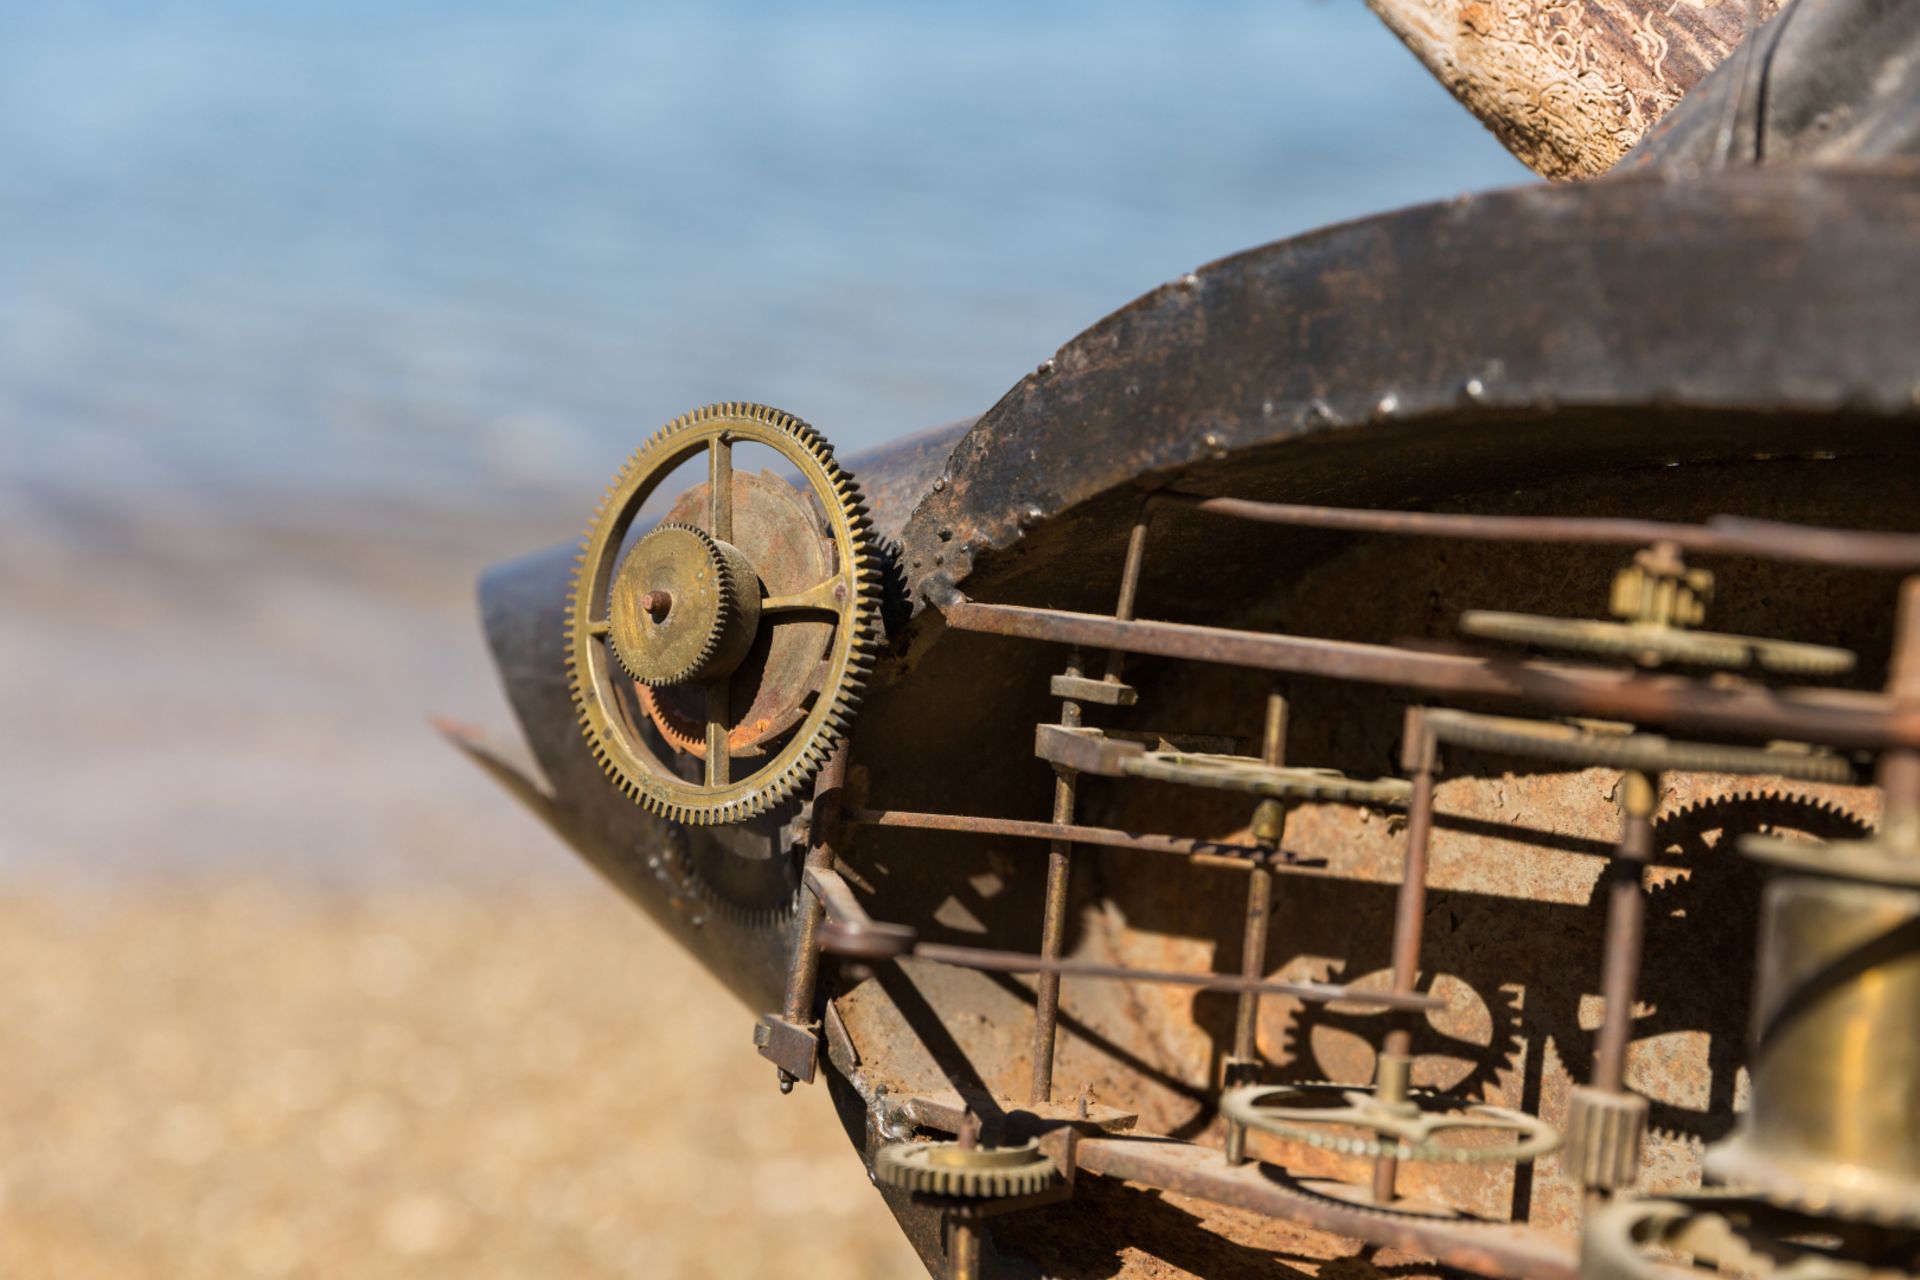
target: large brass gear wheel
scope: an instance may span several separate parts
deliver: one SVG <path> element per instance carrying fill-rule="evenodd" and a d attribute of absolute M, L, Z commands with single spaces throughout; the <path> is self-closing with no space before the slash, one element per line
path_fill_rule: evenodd
<path fill-rule="evenodd" d="M 697 410 L 668 424 L 637 450 L 615 478 L 586 532 L 569 601 L 565 644 L 571 691 L 582 730 L 607 775 L 637 803 L 672 820 L 701 825 L 745 821 L 782 803 L 808 781 L 847 732 L 878 646 L 880 589 L 868 518 L 857 484 L 836 464 L 831 446 L 809 425 L 779 410 L 747 403 L 724 403 Z M 735 545 L 735 502 L 755 486 L 784 485 L 770 476 L 734 480 L 733 445 L 765 445 L 796 473 L 818 508 L 818 524 L 803 535 L 819 541 L 782 565 L 808 564 L 806 583 L 777 583 L 770 550 Z M 809 678 L 805 689 L 772 718 L 736 686 L 744 669 L 782 627 L 800 632 Z M 651 496 L 681 464 L 704 452 L 708 479 L 696 512 L 684 497 L 669 521 L 628 545 L 632 527 Z M 690 696 L 704 739 L 697 755 L 668 735 L 664 754 L 655 747 L 660 701 L 676 693 Z M 697 777 L 684 776 L 685 760 L 697 761 Z"/>

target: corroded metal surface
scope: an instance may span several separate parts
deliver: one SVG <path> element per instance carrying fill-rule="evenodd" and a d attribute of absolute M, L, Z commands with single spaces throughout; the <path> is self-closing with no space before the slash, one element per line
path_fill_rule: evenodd
<path fill-rule="evenodd" d="M 963 582 L 980 554 L 1013 548 L 1040 523 L 1107 493 L 1171 482 L 1180 467 L 1230 475 L 1253 447 L 1321 434 L 1375 441 L 1350 463 L 1361 474 L 1390 464 L 1400 482 L 1377 490 L 1410 498 L 1460 485 L 1420 443 L 1422 424 L 1444 425 L 1523 465 L 1583 455 L 1594 467 L 1793 450 L 1792 431 L 1726 413 L 1677 431 L 1656 426 L 1673 409 L 1802 411 L 1831 416 L 1808 448 L 1839 451 L 1868 447 L 1911 406 L 1920 356 L 1903 336 L 1920 327 L 1920 294 L 1883 285 L 1920 275 L 1920 177 L 1900 171 L 1777 170 L 1732 172 L 1681 184 L 1655 174 L 1570 187 L 1516 189 L 1360 221 L 1215 262 L 1138 300 L 1076 338 L 1012 390 L 970 430 L 901 534 L 908 580 L 918 598 L 936 581 Z M 1579 431 L 1544 428 L 1540 414 L 1573 407 L 1664 410 Z"/>

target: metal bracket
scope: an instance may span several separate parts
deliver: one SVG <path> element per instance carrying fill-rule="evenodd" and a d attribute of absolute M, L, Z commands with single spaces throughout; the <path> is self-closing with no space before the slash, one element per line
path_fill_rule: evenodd
<path fill-rule="evenodd" d="M 1053 696 L 1083 702 L 1109 706 L 1127 707 L 1135 705 L 1138 699 L 1137 690 L 1132 686 L 1119 681 L 1100 680 L 1071 675 L 1061 674 L 1051 676 L 1050 691 Z"/>
<path fill-rule="evenodd" d="M 759 1053 L 796 1080 L 810 1084 L 815 1079 L 819 1044 L 819 1025 L 815 1023 L 794 1023 L 777 1014 L 764 1014 L 754 1026 L 754 1042 Z"/>

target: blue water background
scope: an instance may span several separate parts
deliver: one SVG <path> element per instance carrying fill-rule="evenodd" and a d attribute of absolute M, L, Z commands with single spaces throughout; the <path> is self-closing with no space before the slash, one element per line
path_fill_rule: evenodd
<path fill-rule="evenodd" d="M 494 0 L 64 4 L 38 0 L 0 9 L 0 492 L 186 497 L 237 494 L 322 502 L 341 494 L 488 502 L 508 493 L 585 497 L 654 425 L 710 399 L 764 399 L 814 420 L 848 451 L 982 409 L 1070 336 L 1140 293 L 1207 260 L 1336 220 L 1527 177 L 1355 0 L 946 6 L 918 3 L 505 4 Z"/>

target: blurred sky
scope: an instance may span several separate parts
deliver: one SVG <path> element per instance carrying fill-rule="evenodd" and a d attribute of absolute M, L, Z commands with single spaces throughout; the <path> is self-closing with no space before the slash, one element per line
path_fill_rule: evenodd
<path fill-rule="evenodd" d="M 1328 222 L 1528 176 L 1354 0 L 1029 3 L 505 3 L 500 0 L 136 0 L 102 5 L 39 0 L 0 7 L 0 494 L 325 499 L 345 492 L 449 500 L 593 494 L 623 454 L 661 422 L 712 399 L 764 399 L 810 418 L 848 451 L 984 409 L 1036 362 L 1112 308 L 1204 261 Z"/>

